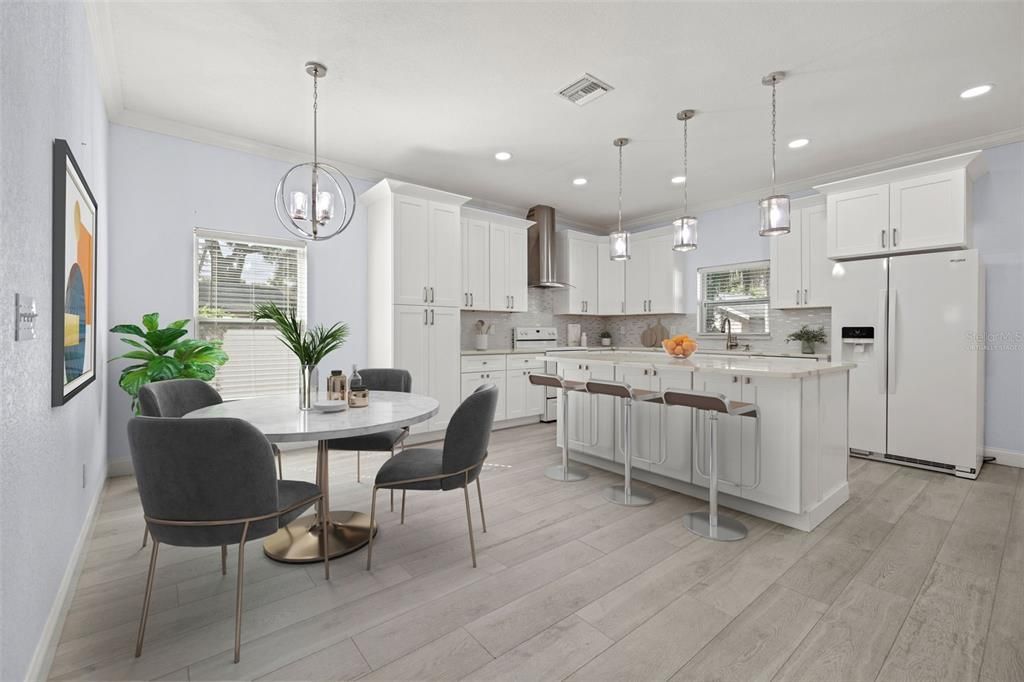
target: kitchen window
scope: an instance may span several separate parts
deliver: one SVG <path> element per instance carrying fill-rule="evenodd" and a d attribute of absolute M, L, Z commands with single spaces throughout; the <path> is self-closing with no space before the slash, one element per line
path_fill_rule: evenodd
<path fill-rule="evenodd" d="M 769 261 L 755 262 L 703 268 L 698 269 L 699 277 L 699 288 L 698 299 L 700 315 L 699 334 L 716 334 L 725 332 L 728 320 L 733 335 L 769 335 L 769 282 L 770 272 Z"/>
<path fill-rule="evenodd" d="M 307 305 L 306 246 L 304 242 L 215 231 L 196 228 L 194 239 L 194 289 L 196 337 L 221 340 L 229 359 L 210 383 L 227 399 L 298 392 L 299 364 L 295 356 L 280 342 L 276 329 L 268 322 L 252 321 L 252 311 L 257 303 L 274 302 L 284 310 L 294 310 L 298 319 L 305 323 Z"/>

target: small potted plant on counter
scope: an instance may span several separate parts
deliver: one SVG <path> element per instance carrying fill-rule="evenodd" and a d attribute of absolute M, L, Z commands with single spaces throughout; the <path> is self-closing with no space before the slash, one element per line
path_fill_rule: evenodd
<path fill-rule="evenodd" d="M 599 335 L 600 341 L 602 346 L 611 346 L 612 337 L 610 331 L 602 331 Z"/>
<path fill-rule="evenodd" d="M 792 333 L 787 336 L 787 343 L 790 341 L 800 341 L 802 354 L 814 354 L 816 344 L 825 343 L 827 339 L 825 331 L 823 327 L 813 328 L 808 325 L 803 325 L 800 329 Z"/>

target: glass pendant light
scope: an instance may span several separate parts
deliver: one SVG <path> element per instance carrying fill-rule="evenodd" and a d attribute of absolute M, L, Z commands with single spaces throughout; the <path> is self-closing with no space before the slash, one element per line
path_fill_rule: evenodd
<path fill-rule="evenodd" d="M 769 74 L 762 79 L 762 84 L 771 87 L 772 91 L 771 108 L 771 176 L 772 194 L 760 200 L 760 222 L 759 235 L 764 236 L 774 236 L 788 234 L 790 230 L 790 196 L 775 193 L 776 169 L 776 85 L 785 78 L 785 72 L 777 71 Z"/>
<path fill-rule="evenodd" d="M 299 238 L 310 241 L 320 241 L 332 238 L 346 229 L 354 216 L 356 201 L 353 185 L 346 175 L 334 166 L 319 161 L 317 143 L 318 80 L 326 75 L 327 70 L 324 65 L 316 62 L 307 62 L 304 69 L 313 79 L 313 161 L 295 165 L 286 172 L 279 183 L 275 197 L 275 207 L 279 220 L 286 229 Z"/>
<path fill-rule="evenodd" d="M 685 252 L 695 250 L 697 246 L 697 218 L 688 214 L 688 191 L 689 177 L 688 168 L 688 121 L 695 116 L 695 111 L 691 109 L 680 111 L 677 115 L 677 119 L 683 121 L 684 125 L 683 148 L 683 189 L 684 199 L 682 216 L 674 222 L 675 227 L 673 245 L 675 251 Z"/>
<path fill-rule="evenodd" d="M 612 261 L 625 261 L 631 258 L 629 233 L 622 230 L 622 148 L 629 143 L 629 138 L 617 138 L 612 142 L 619 150 L 618 181 L 618 229 L 609 235 L 609 256 Z"/>

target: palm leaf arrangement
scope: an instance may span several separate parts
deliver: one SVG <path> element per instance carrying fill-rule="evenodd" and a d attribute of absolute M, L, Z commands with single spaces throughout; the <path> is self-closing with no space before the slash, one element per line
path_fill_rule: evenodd
<path fill-rule="evenodd" d="M 111 328 L 110 332 L 138 337 L 141 341 L 131 338 L 122 337 L 120 341 L 134 348 L 110 360 L 126 359 L 140 361 L 124 368 L 119 379 L 119 386 L 132 397 L 133 412 L 138 413 L 138 393 L 141 387 L 148 383 L 177 378 L 193 378 L 208 381 L 214 378 L 218 367 L 226 363 L 229 357 L 220 347 L 221 341 L 182 338 L 187 335 L 188 319 L 178 320 L 163 328 L 159 328 L 159 313 L 150 313 L 142 316 L 142 327 L 134 324 L 120 324 Z"/>
<path fill-rule="evenodd" d="M 321 324 L 304 330 L 301 322 L 297 319 L 293 310 L 285 312 L 276 303 L 268 302 L 256 306 L 253 313 L 253 319 L 257 321 L 271 321 L 280 333 L 281 342 L 288 347 L 304 366 L 315 366 L 331 352 L 342 346 L 348 338 L 350 328 L 344 323 L 336 323 L 328 327 Z"/>

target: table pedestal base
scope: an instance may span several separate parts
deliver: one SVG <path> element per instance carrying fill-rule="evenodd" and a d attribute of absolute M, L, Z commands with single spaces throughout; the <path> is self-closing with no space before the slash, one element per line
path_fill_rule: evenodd
<path fill-rule="evenodd" d="M 264 551 L 269 558 L 286 563 L 308 563 L 322 561 L 323 557 L 320 550 L 320 538 L 321 526 L 316 515 L 308 515 L 294 521 L 265 540 Z M 370 527 L 370 517 L 365 513 L 353 511 L 334 511 L 328 513 L 330 521 L 328 525 L 327 548 L 328 557 L 332 559 L 355 551 L 368 544 Z M 375 526 L 374 535 L 378 531 Z"/>

